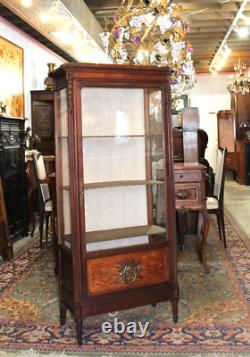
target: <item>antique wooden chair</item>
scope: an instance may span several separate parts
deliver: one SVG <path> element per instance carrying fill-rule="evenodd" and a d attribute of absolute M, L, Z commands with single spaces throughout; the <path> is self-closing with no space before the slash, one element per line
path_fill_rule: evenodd
<path fill-rule="evenodd" d="M 223 239 L 224 246 L 226 249 L 226 237 L 225 233 L 224 214 L 224 195 L 225 173 L 225 167 L 227 152 L 227 148 L 219 148 L 217 152 L 217 156 L 215 174 L 215 179 L 213 192 L 213 196 L 208 196 L 206 201 L 207 209 L 209 214 L 215 214 L 217 218 L 218 228 L 221 241 Z"/>
<path fill-rule="evenodd" d="M 40 238 L 40 246 L 42 249 L 43 243 L 43 234 L 44 220 L 46 225 L 46 230 L 45 234 L 47 243 L 48 239 L 48 235 L 49 219 L 51 215 L 53 210 L 53 206 L 50 194 L 49 187 L 49 178 L 47 177 L 43 158 L 42 154 L 38 153 L 33 156 L 34 172 L 35 176 L 37 193 L 38 203 L 38 207 L 40 218 L 39 226 Z"/>

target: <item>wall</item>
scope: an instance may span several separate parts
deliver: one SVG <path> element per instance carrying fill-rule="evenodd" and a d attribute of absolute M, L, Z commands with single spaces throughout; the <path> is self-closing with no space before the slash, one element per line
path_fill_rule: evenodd
<path fill-rule="evenodd" d="M 64 62 L 62 58 L 54 53 L 25 33 L 1 17 L 0 18 L 0 36 L 1 36 L 24 49 L 24 74 L 25 116 L 28 120 L 26 126 L 30 125 L 31 117 L 30 90 L 38 90 L 45 89 L 44 83 L 44 79 L 47 75 L 48 70 L 47 63 L 52 62 L 58 66 Z"/>
<path fill-rule="evenodd" d="M 206 157 L 212 167 L 215 168 L 216 158 L 216 151 L 218 146 L 217 123 L 217 118 L 216 113 L 220 110 L 230 109 L 230 94 L 227 89 L 228 81 L 228 74 L 214 76 L 210 75 L 201 75 L 197 76 L 197 84 L 192 90 L 188 92 L 189 102 L 189 106 L 194 107 L 198 107 L 200 114 L 200 128 L 204 129 L 207 133 L 209 138 L 208 142 L 208 146 L 206 150 Z"/>
<path fill-rule="evenodd" d="M 217 122 L 216 113 L 222 109 L 230 109 L 230 96 L 227 89 L 228 79 L 228 75 L 219 75 L 215 76 L 209 75 L 199 75 L 197 78 L 197 84 L 192 90 L 188 92 L 189 102 L 189 106 L 198 107 L 200 112 L 200 127 L 208 133 L 209 138 L 208 147 L 206 151 L 206 156 L 211 166 L 215 167 L 216 151 L 218 143 L 217 136 Z M 54 62 L 58 66 L 65 61 L 44 46 L 4 19 L 0 17 L 0 36 L 5 38 L 16 44 L 24 49 L 24 82 L 25 104 L 25 117 L 29 120 L 27 125 L 30 125 L 31 116 L 30 93 L 31 90 L 44 89 L 44 79 L 47 75 L 47 62 Z"/>

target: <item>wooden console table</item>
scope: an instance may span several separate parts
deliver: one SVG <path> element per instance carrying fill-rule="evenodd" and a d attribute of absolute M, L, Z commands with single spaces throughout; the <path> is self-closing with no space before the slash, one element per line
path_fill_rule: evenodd
<path fill-rule="evenodd" d="M 209 219 L 206 207 L 205 182 L 206 167 L 204 165 L 197 163 L 177 163 L 174 165 L 175 181 L 175 187 L 176 207 L 178 220 L 179 240 L 180 247 L 184 246 L 185 225 L 186 215 L 187 211 L 198 211 L 199 215 L 197 227 L 197 250 L 199 258 L 204 267 L 205 272 L 208 273 L 209 271 L 206 258 L 206 243 L 209 226 Z"/>

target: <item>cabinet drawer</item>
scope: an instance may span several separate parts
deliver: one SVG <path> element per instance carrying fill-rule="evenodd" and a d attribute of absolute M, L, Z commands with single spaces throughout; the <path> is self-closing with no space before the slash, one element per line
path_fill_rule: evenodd
<path fill-rule="evenodd" d="M 167 248 L 148 251 L 122 254 L 113 256 L 89 259 L 87 262 L 88 290 L 88 295 L 95 295 L 108 293 L 135 288 L 155 284 L 163 283 L 169 281 L 169 266 Z"/>
<path fill-rule="evenodd" d="M 176 183 L 193 182 L 199 182 L 202 180 L 202 176 L 201 171 L 177 171 L 179 172 L 175 172 L 175 181 Z"/>
<path fill-rule="evenodd" d="M 190 208 L 198 206 L 196 205 L 201 205 L 201 185 L 202 184 L 198 183 L 189 184 L 177 184 L 176 183 L 175 188 L 176 208 L 184 207 L 188 207 Z"/>

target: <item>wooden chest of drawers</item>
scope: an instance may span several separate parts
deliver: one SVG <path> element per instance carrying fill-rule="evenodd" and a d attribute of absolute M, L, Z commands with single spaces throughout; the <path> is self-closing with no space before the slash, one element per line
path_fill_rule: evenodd
<path fill-rule="evenodd" d="M 204 165 L 197 163 L 176 163 L 174 166 L 175 184 L 176 209 L 180 209 L 199 210 L 205 208 L 205 176 L 206 168 Z"/>

